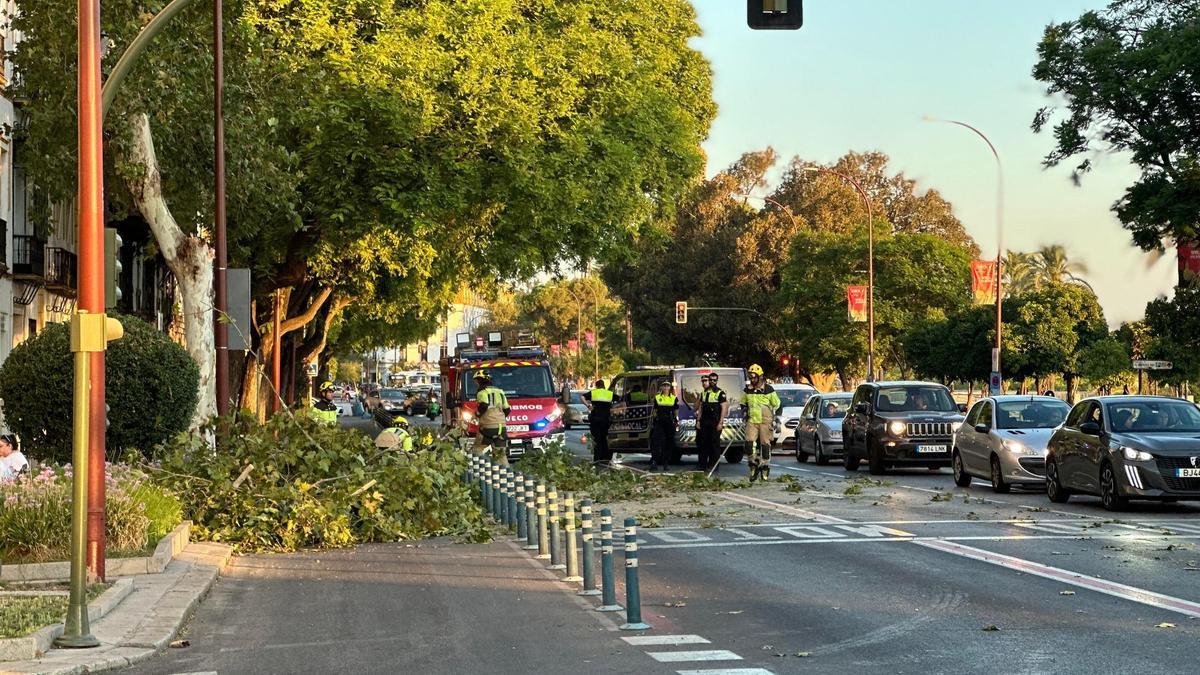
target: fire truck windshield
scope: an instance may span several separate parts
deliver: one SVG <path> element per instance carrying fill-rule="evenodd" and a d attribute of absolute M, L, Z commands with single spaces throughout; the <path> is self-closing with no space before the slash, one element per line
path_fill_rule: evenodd
<path fill-rule="evenodd" d="M 549 369 L 543 365 L 535 366 L 519 366 L 487 367 L 486 369 L 492 376 L 494 385 L 505 392 L 507 397 L 536 398 L 550 398 L 555 396 Z M 473 400 L 477 392 L 476 382 L 469 377 L 465 383 L 467 400 Z"/>

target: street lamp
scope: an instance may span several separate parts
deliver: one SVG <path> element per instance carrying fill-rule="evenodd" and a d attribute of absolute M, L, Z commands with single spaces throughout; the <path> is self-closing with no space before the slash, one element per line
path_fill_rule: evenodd
<path fill-rule="evenodd" d="M 1003 242 L 1003 218 L 1004 184 L 1001 160 L 994 145 L 987 136 L 974 126 L 961 121 L 941 119 L 925 116 L 922 121 L 950 124 L 962 127 L 972 132 L 986 143 L 996 163 L 997 189 L 996 218 L 997 242 L 997 252 L 995 266 L 995 342 L 992 357 L 992 368 L 995 376 L 999 376 L 1001 368 L 1002 328 L 1002 274 Z"/>
<path fill-rule="evenodd" d="M 799 223 L 789 207 L 769 197 L 743 193 L 735 195 L 743 198 L 744 199 L 750 198 L 755 199 L 760 199 L 769 204 L 773 205 L 787 213 L 795 226 L 799 226 Z"/>
<path fill-rule="evenodd" d="M 875 381 L 875 342 L 874 331 L 875 327 L 874 310 L 874 242 L 873 211 L 869 197 L 860 183 L 850 176 L 835 170 L 817 166 L 804 166 L 802 171 L 812 173 L 822 173 L 836 176 L 852 185 L 858 192 L 866 207 L 868 215 L 868 295 L 867 299 L 868 321 L 868 381 Z"/>
<path fill-rule="evenodd" d="M 599 299 L 594 288 L 592 290 L 592 298 L 596 318 L 594 330 L 594 341 L 593 345 L 595 361 L 594 366 L 594 379 L 599 379 L 599 345 L 600 335 L 598 319 L 599 309 Z M 577 349 L 581 349 L 581 331 L 583 300 L 580 295 L 577 295 L 569 286 L 563 285 L 567 291 L 577 303 Z"/>

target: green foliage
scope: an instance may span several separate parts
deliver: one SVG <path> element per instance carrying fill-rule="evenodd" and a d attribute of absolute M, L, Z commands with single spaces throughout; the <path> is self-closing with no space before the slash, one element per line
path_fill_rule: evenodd
<path fill-rule="evenodd" d="M 903 338 L 904 350 L 909 363 L 918 375 L 946 381 L 983 381 L 990 375 L 990 354 L 994 344 L 995 306 L 981 305 L 966 305 L 952 311 L 943 319 L 918 321 Z"/>
<path fill-rule="evenodd" d="M 106 399 L 109 406 L 108 449 L 116 454 L 130 449 L 148 453 L 158 444 L 187 427 L 197 404 L 199 371 L 184 349 L 138 317 L 118 316 L 126 330 L 123 338 L 110 344 L 106 356 Z M 73 359 L 69 350 L 69 327 L 65 324 L 49 324 L 39 334 L 17 346 L 0 369 L 0 392 L 8 425 L 23 437 L 32 458 L 68 463 L 72 455 L 72 429 Z"/>
<path fill-rule="evenodd" d="M 1039 59 L 1033 70 L 1034 77 L 1045 84 L 1048 96 L 1066 101 L 1065 115 L 1052 125 L 1055 145 L 1044 161 L 1051 167 L 1078 155 L 1086 157 L 1073 169 L 1076 180 L 1092 169 L 1092 155 L 1099 150 L 1128 154 L 1143 172 L 1113 208 L 1136 244 L 1147 250 L 1162 249 L 1164 239 L 1195 242 L 1200 235 L 1195 214 L 1200 211 L 1200 136 L 1194 132 L 1200 125 L 1200 108 L 1194 105 L 1195 74 L 1200 65 L 1200 3 L 1195 0 L 1113 0 L 1105 10 L 1087 12 L 1077 19 L 1047 26 L 1037 50 Z M 1056 111 L 1047 106 L 1036 114 L 1032 127 L 1038 132 L 1051 123 Z"/>
<path fill-rule="evenodd" d="M 17 596 L 15 597 L 0 597 L 0 639 L 24 637 L 46 626 L 64 622 L 70 598 L 62 596 Z M 101 595 L 108 587 L 108 584 L 93 584 L 88 586 L 87 597 L 90 601 Z"/>
<path fill-rule="evenodd" d="M 466 468 L 465 456 L 447 444 L 422 444 L 417 453 L 403 453 L 376 449 L 371 439 L 357 431 L 317 423 L 302 415 L 277 415 L 261 426 L 252 416 L 240 414 L 216 420 L 198 434 L 179 434 L 165 448 L 159 478 L 181 496 L 185 516 L 197 524 L 200 536 L 232 544 L 242 550 L 293 550 L 306 547 L 333 548 L 368 542 L 385 542 L 453 534 L 475 541 L 487 540 L 488 530 L 470 489 L 458 479 Z M 220 451 L 212 452 L 202 433 L 215 433 Z M 250 465 L 254 465 L 239 484 L 238 479 Z"/>
<path fill-rule="evenodd" d="M 1071 389 L 1070 378 L 1080 373 L 1079 354 L 1092 343 L 1109 337 L 1103 313 L 1096 296 L 1088 288 L 1070 284 L 1051 284 L 1040 290 L 1031 292 L 1014 300 L 1011 308 L 1006 308 L 1007 333 L 1005 359 L 1005 372 L 1011 377 L 1041 377 L 1057 373 L 1063 373 Z"/>
<path fill-rule="evenodd" d="M 1169 371 L 1149 371 L 1147 375 L 1160 382 L 1170 384 L 1200 381 L 1200 287 L 1177 287 L 1173 299 L 1159 298 L 1152 301 L 1147 305 L 1145 323 L 1150 338 L 1144 358 L 1170 360 L 1175 368 Z"/>
<path fill-rule="evenodd" d="M 1093 386 L 1107 391 L 1130 383 L 1133 379 L 1130 356 L 1123 344 L 1114 337 L 1094 342 L 1083 349 L 1079 357 L 1080 372 Z"/>

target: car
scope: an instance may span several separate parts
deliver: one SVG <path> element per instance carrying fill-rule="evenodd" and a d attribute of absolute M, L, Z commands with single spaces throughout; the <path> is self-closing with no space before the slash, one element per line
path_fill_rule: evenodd
<path fill-rule="evenodd" d="M 1047 445 L 1055 429 L 1063 423 L 1070 409 L 1068 403 L 1051 396 L 1027 396 L 1007 395 L 981 398 L 971 407 L 963 424 L 955 434 L 952 452 L 952 467 L 955 483 L 961 487 L 968 487 L 974 477 L 990 480 L 993 490 L 998 493 L 1007 493 L 1015 485 L 1043 487 L 1045 479 L 1045 462 Z"/>
<path fill-rule="evenodd" d="M 573 425 L 585 425 L 589 423 L 589 410 L 584 401 L 583 396 L 588 393 L 587 390 L 568 390 L 565 405 L 565 413 L 563 419 L 565 429 L 571 429 Z"/>
<path fill-rule="evenodd" d="M 419 415 L 426 415 L 428 411 L 432 388 L 428 387 L 414 387 L 405 390 L 405 397 L 402 407 L 404 414 L 408 416 Z"/>
<path fill-rule="evenodd" d="M 1098 495 L 1104 507 L 1111 511 L 1125 510 L 1131 499 L 1165 501 L 1200 500 L 1200 408 L 1186 400 L 1154 396 L 1104 396 L 1084 399 L 1073 407 L 1062 426 L 1054 432 L 1048 444 L 1045 484 L 1047 495 L 1052 502 L 1065 504 L 1074 493 Z"/>
<path fill-rule="evenodd" d="M 376 398 L 376 404 L 372 411 L 377 424 L 385 428 L 391 426 L 393 418 L 404 413 L 404 408 L 408 395 L 406 391 L 398 388 L 381 388 Z"/>
<path fill-rule="evenodd" d="M 844 448 L 843 465 L 847 471 L 856 471 L 862 461 L 867 461 L 872 474 L 879 475 L 894 467 L 917 466 L 935 470 L 950 466 L 953 435 L 964 419 L 948 388 L 941 384 L 915 381 L 864 382 L 855 390 L 850 409 L 841 424 Z"/>
<path fill-rule="evenodd" d="M 814 387 L 804 384 L 779 383 L 771 385 L 781 400 L 781 412 L 775 416 L 775 426 L 774 430 L 775 442 L 778 447 L 789 448 L 793 445 L 796 435 L 796 430 L 800 423 L 801 413 L 810 397 L 818 392 Z"/>
<path fill-rule="evenodd" d="M 808 400 L 799 417 L 799 424 L 794 435 L 794 445 L 797 462 L 806 463 L 810 455 L 818 465 L 827 464 L 830 460 L 842 457 L 843 451 L 842 421 L 850 407 L 853 394 L 840 392 L 825 394 L 813 394 Z"/>

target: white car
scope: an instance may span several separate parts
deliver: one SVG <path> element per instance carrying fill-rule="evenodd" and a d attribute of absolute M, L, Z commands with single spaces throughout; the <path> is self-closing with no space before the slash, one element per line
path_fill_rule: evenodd
<path fill-rule="evenodd" d="M 775 446 L 785 448 L 789 451 L 793 450 L 796 430 L 800 423 L 802 410 L 809 398 L 818 392 L 814 387 L 804 384 L 773 384 L 772 386 L 779 397 L 782 405 L 782 411 L 775 419 Z"/>
<path fill-rule="evenodd" d="M 1040 487 L 1045 484 L 1047 445 L 1056 428 L 1061 425 L 1071 408 L 1067 403 L 1054 397 L 1005 395 L 980 399 L 973 405 L 964 422 L 955 433 L 952 454 L 952 465 L 955 483 L 961 487 L 970 487 L 973 477 L 989 480 L 996 493 L 1007 493 L 1013 485 Z"/>

